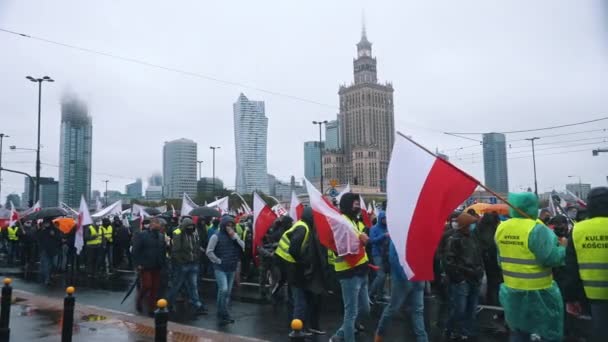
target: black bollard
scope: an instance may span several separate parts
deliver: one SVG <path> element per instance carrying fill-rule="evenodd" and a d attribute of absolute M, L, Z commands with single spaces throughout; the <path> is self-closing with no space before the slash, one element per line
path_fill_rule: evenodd
<path fill-rule="evenodd" d="M 159 299 L 157 302 L 157 309 L 154 313 L 155 325 L 155 342 L 166 342 L 168 333 L 167 328 L 168 317 L 167 302 L 165 299 Z"/>
<path fill-rule="evenodd" d="M 66 296 L 64 299 L 63 322 L 62 329 L 62 342 L 71 342 L 72 339 L 74 316 L 75 298 L 72 294 L 76 291 L 74 287 L 71 286 L 66 288 Z"/>
<path fill-rule="evenodd" d="M 12 299 L 12 286 L 11 288 L 12 279 L 8 278 L 4 278 L 4 285 L 2 289 L 0 309 L 0 342 L 8 342 L 10 338 L 10 330 L 9 326 L 10 318 L 10 310 Z"/>
<path fill-rule="evenodd" d="M 291 328 L 292 330 L 289 335 L 289 341 L 292 342 L 305 342 L 307 337 L 310 335 L 304 333 L 302 330 L 303 326 L 303 322 L 302 321 L 298 319 L 294 319 L 291 323 Z"/>

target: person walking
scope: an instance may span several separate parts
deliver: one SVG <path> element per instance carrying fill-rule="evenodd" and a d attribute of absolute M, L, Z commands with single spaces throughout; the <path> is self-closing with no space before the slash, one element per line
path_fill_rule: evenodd
<path fill-rule="evenodd" d="M 91 224 L 86 228 L 84 230 L 84 238 L 86 245 L 86 255 L 88 272 L 90 277 L 96 277 L 103 259 L 103 232 L 101 227 L 97 227 L 93 224 Z"/>
<path fill-rule="evenodd" d="M 424 295 L 425 281 L 412 281 L 408 280 L 393 242 L 389 242 L 389 260 L 391 272 L 391 284 L 392 294 L 388 306 L 384 309 L 377 328 L 374 342 L 383 342 L 384 337 L 387 333 L 391 320 L 395 313 L 399 311 L 406 302 L 409 313 L 416 342 L 428 342 L 428 337 L 425 329 L 424 318 Z"/>
<path fill-rule="evenodd" d="M 330 342 L 355 342 L 355 330 L 361 331 L 365 328 L 359 323 L 357 323 L 357 319 L 369 314 L 370 310 L 370 305 L 368 293 L 368 257 L 366 253 L 355 265 L 351 265 L 338 255 L 334 260 L 334 265 L 336 276 L 340 283 L 344 308 L 343 322 L 341 326 L 330 340 Z M 360 204 L 359 195 L 352 193 L 347 193 L 342 196 L 339 203 L 341 215 L 347 219 L 358 234 L 363 249 L 368 242 L 369 238 L 363 231 L 365 228 L 363 224 L 356 220 L 361 210 Z M 331 250 L 329 253 L 335 254 Z"/>
<path fill-rule="evenodd" d="M 446 329 L 446 336 L 453 340 L 465 340 L 477 336 L 475 317 L 480 291 L 480 286 L 484 271 L 481 252 L 477 240 L 471 233 L 475 228 L 478 218 L 467 213 L 462 213 L 457 217 L 458 230 L 448 238 L 445 253 L 444 264 L 448 282 L 449 304 L 449 311 Z"/>
<path fill-rule="evenodd" d="M 568 242 L 566 253 L 566 272 L 569 277 L 565 277 L 565 295 L 568 311 L 577 316 L 581 315 L 583 303 L 587 300 L 591 308 L 592 330 L 592 342 L 605 341 L 605 328 L 608 321 L 608 187 L 599 187 L 591 190 L 588 196 L 587 209 L 588 219 L 575 224 L 572 233 L 572 237 Z"/>
<path fill-rule="evenodd" d="M 102 232 L 103 236 L 103 254 L 102 258 L 105 268 L 107 274 L 113 273 L 114 263 L 114 238 L 116 232 L 109 219 L 110 218 L 104 218 L 102 221 L 102 225 L 99 227 Z"/>
<path fill-rule="evenodd" d="M 510 336 L 512 342 L 529 341 L 535 335 L 546 341 L 561 341 L 563 336 L 564 311 L 562 298 L 557 284 L 553 280 L 551 268 L 563 265 L 565 261 L 565 248 L 561 246 L 556 235 L 545 225 L 537 222 L 538 208 L 538 199 L 534 193 L 511 193 L 508 200 L 516 209 L 510 209 L 510 219 L 501 223 L 498 227 L 495 237 L 498 249 L 499 259 L 504 279 L 499 292 L 499 300 L 504 309 L 505 319 L 511 331 Z"/>
<path fill-rule="evenodd" d="M 376 224 L 370 229 L 370 239 L 372 259 L 373 263 L 378 269 L 375 277 L 369 289 L 369 295 L 373 302 L 384 302 L 384 290 L 386 279 L 386 275 L 388 272 L 388 260 L 390 237 L 386 223 L 386 216 L 384 211 L 381 211 L 378 215 Z"/>
<path fill-rule="evenodd" d="M 57 258 L 61 244 L 61 240 L 60 231 L 55 227 L 50 218 L 45 218 L 42 223 L 41 227 L 37 234 L 37 239 L 40 255 L 40 274 L 41 280 L 46 286 L 50 285 L 50 277 L 52 272 L 56 266 Z"/>
<path fill-rule="evenodd" d="M 24 234 L 19 222 L 18 220 L 15 224 L 6 228 L 6 237 L 8 244 L 8 266 L 13 266 L 13 265 L 17 258 L 21 258 L 21 245 L 20 241 Z"/>
<path fill-rule="evenodd" d="M 160 218 L 155 217 L 150 219 L 149 229 L 143 231 L 136 236 L 133 243 L 133 257 L 140 279 L 141 283 L 137 299 L 136 307 L 138 311 L 147 310 L 148 315 L 152 316 L 156 306 L 160 284 L 160 274 L 162 269 L 166 267 L 166 247 L 165 236 L 160 232 L 161 226 Z"/>
<path fill-rule="evenodd" d="M 169 306 L 175 310 L 175 299 L 181 288 L 185 286 L 191 304 L 197 315 L 207 314 L 207 309 L 200 299 L 197 284 L 199 272 L 199 262 L 201 253 L 200 238 L 192 220 L 188 218 L 181 221 L 180 227 L 173 231 L 173 235 L 171 251 L 171 263 L 173 274 L 171 285 L 168 295 Z"/>
<path fill-rule="evenodd" d="M 239 259 L 244 249 L 244 243 L 239 237 L 235 230 L 235 224 L 234 219 L 231 215 L 226 215 L 221 218 L 219 229 L 217 233 L 210 237 L 206 253 L 214 267 L 214 271 L 217 287 L 217 317 L 219 326 L 235 323 L 228 310 L 230 297 Z"/>

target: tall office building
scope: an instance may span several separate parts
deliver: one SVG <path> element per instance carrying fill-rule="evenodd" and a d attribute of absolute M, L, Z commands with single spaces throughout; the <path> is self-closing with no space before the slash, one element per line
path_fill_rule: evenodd
<path fill-rule="evenodd" d="M 372 44 L 368 41 L 364 25 L 360 41 L 357 45 L 357 58 L 353 60 L 354 74 L 354 83 L 348 86 L 341 86 L 339 90 L 340 106 L 338 135 L 341 151 L 328 151 L 328 158 L 331 159 L 330 167 L 324 167 L 324 171 L 328 171 L 327 180 L 334 179 L 343 184 L 349 183 L 371 191 L 385 191 L 386 185 L 386 176 L 394 139 L 394 119 L 393 88 L 391 83 L 379 84 L 377 76 L 377 63 L 376 58 L 372 57 Z M 331 176 L 340 176 L 344 177 L 339 179 Z"/>
<path fill-rule="evenodd" d="M 142 193 L 143 189 L 142 179 L 138 178 L 134 183 L 127 184 L 125 188 L 125 193 L 127 198 L 133 199 L 137 199 L 142 197 Z"/>
<path fill-rule="evenodd" d="M 92 149 L 92 121 L 85 103 L 73 95 L 67 95 L 63 97 L 61 105 L 62 114 L 61 123 L 59 169 L 59 200 L 74 208 L 78 208 L 83 195 L 88 202 L 91 191 L 91 171 Z"/>
<path fill-rule="evenodd" d="M 161 174 L 159 173 L 153 173 L 148 179 L 148 185 L 151 186 L 162 186 L 163 183 L 162 182 L 163 178 Z"/>
<path fill-rule="evenodd" d="M 59 182 L 51 177 L 40 177 L 40 203 L 42 208 L 51 207 L 57 207 L 59 203 Z M 27 176 L 24 181 L 24 192 L 22 196 L 25 207 L 29 206 L 30 195 L 30 188 L 32 188 L 31 192 L 34 196 L 34 187 Z"/>
<path fill-rule="evenodd" d="M 325 129 L 326 137 L 325 144 L 324 148 L 329 151 L 338 150 L 341 148 L 341 143 L 342 137 L 341 139 L 340 122 L 340 117 L 338 114 L 338 119 L 330 121 L 326 124 L 326 131 Z"/>
<path fill-rule="evenodd" d="M 324 146 L 324 142 L 314 141 L 309 141 L 304 143 L 304 164 L 305 168 L 304 173 L 306 178 L 311 182 L 315 183 L 320 181 L 321 171 L 321 153 Z"/>
<path fill-rule="evenodd" d="M 507 158 L 506 147 L 506 139 L 504 134 L 498 133 L 488 133 L 483 135 L 483 149 L 484 165 L 485 185 L 496 192 L 505 194 L 509 192 Z"/>
<path fill-rule="evenodd" d="M 268 119 L 265 115 L 265 106 L 263 101 L 250 101 L 245 95 L 241 93 L 237 100 L 233 105 L 236 160 L 236 192 L 241 193 L 250 193 L 254 191 L 259 191 L 267 193 L 269 189 L 267 175 L 267 139 Z"/>
<path fill-rule="evenodd" d="M 192 198 L 196 196 L 197 188 L 197 169 L 196 165 L 197 155 L 197 144 L 191 140 L 182 138 L 174 141 L 166 142 L 163 149 L 163 197 L 173 199 L 182 198 L 183 193 L 187 193 Z"/>

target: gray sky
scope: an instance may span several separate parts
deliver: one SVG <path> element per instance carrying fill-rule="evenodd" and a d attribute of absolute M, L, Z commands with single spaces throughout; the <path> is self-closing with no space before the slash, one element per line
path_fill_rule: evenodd
<path fill-rule="evenodd" d="M 368 34 L 378 61 L 379 79 L 392 82 L 395 89 L 395 117 L 397 129 L 413 136 L 429 148 L 446 149 L 455 163 L 483 181 L 481 147 L 456 150 L 476 143 L 444 135 L 441 131 L 502 131 L 558 125 L 608 116 L 608 9 L 603 1 L 372 1 L 159 1 L 1 0 L 0 5 L 0 28 L 26 33 L 35 36 L 310 99 L 326 105 L 319 105 L 104 57 L 0 32 L 0 131 L 11 136 L 5 143 L 3 166 L 34 173 L 35 153 L 9 151 L 7 145 L 35 147 L 37 88 L 23 77 L 51 75 L 57 82 L 43 85 L 42 163 L 59 164 L 60 97 L 67 89 L 75 92 L 87 102 L 93 119 L 93 189 L 102 189 L 102 179 L 110 179 L 109 188 L 124 191 L 124 184 L 162 169 L 162 146 L 165 141 L 183 137 L 198 141 L 204 176 L 211 176 L 211 144 L 222 146 L 217 155 L 217 174 L 232 187 L 235 173 L 232 104 L 242 91 L 252 100 L 264 100 L 269 120 L 268 171 L 284 181 L 291 175 L 303 177 L 303 141 L 317 139 L 317 131 L 310 120 L 334 119 L 338 105 L 338 86 L 352 82 L 352 61 L 361 29 L 361 12 L 365 10 Z M 554 143 L 538 147 L 539 192 L 562 187 L 573 174 L 595 185 L 606 185 L 608 155 L 591 157 L 591 149 L 608 145 L 602 138 L 608 137 L 608 131 L 540 139 L 537 144 Z M 559 130 L 508 135 L 511 142 L 509 169 L 511 191 L 533 185 L 532 162 L 524 142 L 515 140 L 531 137 L 608 128 L 608 121 Z M 11 192 L 23 192 L 23 178 L 3 173 L 2 198 Z M 43 165 L 42 175 L 57 177 L 58 167 Z"/>

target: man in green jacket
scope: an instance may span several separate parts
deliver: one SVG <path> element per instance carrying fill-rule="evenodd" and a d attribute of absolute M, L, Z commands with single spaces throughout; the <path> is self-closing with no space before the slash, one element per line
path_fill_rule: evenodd
<path fill-rule="evenodd" d="M 185 285 L 191 305 L 195 308 L 197 316 L 207 314 L 207 309 L 199 298 L 197 282 L 199 271 L 199 263 L 201 252 L 200 239 L 198 233 L 195 229 L 193 222 L 190 218 L 183 218 L 179 228 L 173 231 L 173 236 L 171 252 L 171 259 L 173 270 L 172 284 L 168 295 L 169 305 L 174 309 L 175 298 L 180 289 Z"/>

